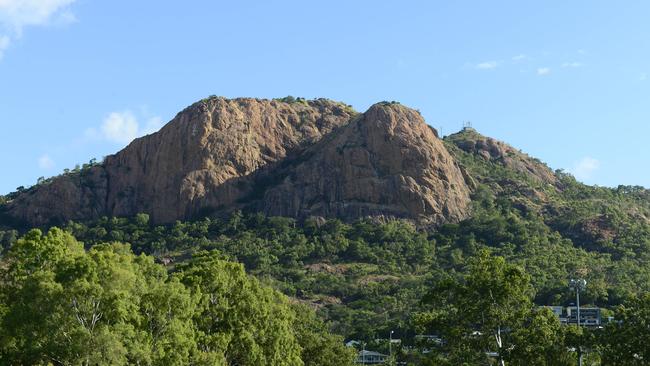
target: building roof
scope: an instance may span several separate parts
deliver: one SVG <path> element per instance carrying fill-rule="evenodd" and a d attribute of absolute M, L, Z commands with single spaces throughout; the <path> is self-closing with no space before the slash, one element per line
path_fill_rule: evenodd
<path fill-rule="evenodd" d="M 378 352 L 365 350 L 363 350 L 359 352 L 360 357 L 361 356 L 375 356 L 388 357 L 388 355 L 382 354 Z"/>

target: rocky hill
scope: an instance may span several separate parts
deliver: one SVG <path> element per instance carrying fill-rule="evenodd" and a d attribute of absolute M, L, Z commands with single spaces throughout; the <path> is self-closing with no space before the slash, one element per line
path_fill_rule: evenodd
<path fill-rule="evenodd" d="M 527 155 L 505 143 L 482 135 L 472 128 L 464 128 L 463 130 L 447 137 L 446 140 L 450 142 L 465 152 L 478 157 L 483 160 L 493 162 L 510 170 L 524 175 L 536 182 L 554 186 L 558 183 L 557 177 L 553 171 L 540 161 Z"/>
<path fill-rule="evenodd" d="M 470 128 L 445 137 L 446 148 L 475 182 L 478 189 L 474 190 L 473 200 L 476 205 L 487 196 L 495 198 L 499 203 L 517 211 L 522 215 L 540 217 L 549 228 L 570 239 L 574 245 L 598 252 L 605 252 L 617 259 L 629 256 L 647 256 L 645 249 L 650 243 L 650 191 L 640 186 L 619 186 L 615 188 L 589 186 L 579 182 L 571 175 L 561 170 L 553 171 L 546 164 L 504 143 L 482 135 Z"/>
<path fill-rule="evenodd" d="M 162 223 L 230 212 L 237 209 L 261 211 L 268 214 L 302 218 L 310 216 L 335 217 L 347 220 L 363 217 L 408 219 L 424 225 L 437 225 L 447 222 L 456 222 L 468 216 L 471 180 L 461 169 L 432 128 L 427 125 L 418 112 L 395 103 L 378 103 L 361 115 L 347 105 L 323 99 L 311 100 L 264 100 L 247 98 L 233 99 L 211 97 L 198 102 L 182 111 L 158 132 L 135 140 L 120 152 L 107 157 L 103 163 L 54 178 L 11 197 L 4 210 L 4 216 L 34 226 L 40 226 L 74 220 L 87 220 L 107 216 L 131 216 L 141 212 L 149 214 L 153 222 Z"/>
<path fill-rule="evenodd" d="M 395 328 L 413 334 L 407 327 L 433 282 L 461 273 L 475 254 L 485 248 L 524 268 L 530 275 L 537 305 L 568 305 L 574 297 L 567 287 L 567 278 L 584 277 L 590 285 L 581 297 L 586 304 L 612 308 L 636 293 L 650 291 L 650 190 L 635 186 L 603 187 L 583 185 L 565 171 L 554 171 L 538 159 L 469 128 L 441 139 L 416 111 L 396 103 L 379 102 L 364 113 L 357 113 L 347 105 L 326 100 L 286 100 L 228 99 L 214 97 L 198 102 L 183 111 L 158 132 L 137 140 L 105 161 L 44 181 L 32 187 L 0 198 L 0 248 L 11 247 L 25 228 L 57 223 L 88 246 L 116 241 L 130 243 L 135 253 L 150 253 L 174 269 L 200 250 L 216 250 L 226 257 L 244 264 L 249 272 L 297 301 L 317 308 L 335 332 L 351 339 L 372 339 Z"/>

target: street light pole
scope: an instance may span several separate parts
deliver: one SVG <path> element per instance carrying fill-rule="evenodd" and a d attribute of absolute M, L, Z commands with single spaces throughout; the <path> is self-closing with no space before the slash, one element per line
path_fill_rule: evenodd
<path fill-rule="evenodd" d="M 579 286 L 576 286 L 576 296 L 577 314 L 577 319 L 578 327 L 582 326 L 581 325 L 580 306 L 580 299 L 579 295 L 580 291 Z"/>
<path fill-rule="evenodd" d="M 579 298 L 580 291 L 584 291 L 586 288 L 586 280 L 582 279 L 571 279 L 568 285 L 576 290 L 576 294 L 577 324 L 579 328 L 581 325 L 580 302 L 580 296 Z M 582 359 L 582 351 L 578 345 L 578 366 L 583 366 Z"/>
<path fill-rule="evenodd" d="M 390 361 L 392 364 L 392 335 L 394 332 L 395 331 L 391 330 L 389 336 L 389 357 L 391 361 Z"/>

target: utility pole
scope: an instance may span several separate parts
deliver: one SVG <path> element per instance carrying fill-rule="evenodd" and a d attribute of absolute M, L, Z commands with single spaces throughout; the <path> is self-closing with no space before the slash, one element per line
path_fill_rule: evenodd
<path fill-rule="evenodd" d="M 576 294 L 577 323 L 579 328 L 581 325 L 580 302 L 580 296 L 579 298 L 580 291 L 585 291 L 587 282 L 583 279 L 570 279 L 569 286 L 571 289 L 575 289 Z M 582 359 L 582 351 L 578 345 L 578 366 L 583 366 Z"/>

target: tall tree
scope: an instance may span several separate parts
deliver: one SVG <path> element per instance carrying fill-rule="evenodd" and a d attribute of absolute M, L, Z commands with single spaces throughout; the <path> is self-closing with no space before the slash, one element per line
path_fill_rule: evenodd
<path fill-rule="evenodd" d="M 511 345 L 506 351 L 505 359 L 512 365 L 531 366 L 573 366 L 575 363 L 575 356 L 569 350 L 565 343 L 565 329 L 560 323 L 556 315 L 551 312 L 548 308 L 539 308 L 533 310 L 521 324 L 511 332 L 510 339 Z"/>
<path fill-rule="evenodd" d="M 179 277 L 184 284 L 191 289 L 200 300 L 193 319 L 197 331 L 196 338 L 199 351 L 199 361 L 208 364 L 221 363 L 237 365 L 303 365 L 300 355 L 301 348 L 294 335 L 292 327 L 295 315 L 291 310 L 285 297 L 274 290 L 261 286 L 257 280 L 247 276 L 241 264 L 224 261 L 218 252 L 203 252 L 195 256 L 188 264 L 180 267 Z"/>
<path fill-rule="evenodd" d="M 493 354 L 500 365 L 504 365 L 508 349 L 515 346 L 512 337 L 513 330 L 520 328 L 532 308 L 532 291 L 528 276 L 520 267 L 508 264 L 502 257 L 493 257 L 488 250 L 481 250 L 470 260 L 465 273 L 459 278 L 447 278 L 437 283 L 429 294 L 425 297 L 424 302 L 431 306 L 431 310 L 418 316 L 418 322 L 422 328 L 438 334 L 443 338 L 443 344 L 439 353 L 445 356 L 449 364 L 459 365 L 484 363 Z"/>
<path fill-rule="evenodd" d="M 195 347 L 191 322 L 193 300 L 189 292 L 176 281 L 167 281 L 166 271 L 147 256 L 134 256 L 127 244 L 99 244 L 88 251 L 70 235 L 58 229 L 51 229 L 46 236 L 36 230 L 30 232 L 9 250 L 0 271 L 2 286 L 0 292 L 4 307 L 0 327 L 0 355 L 9 364 L 46 364 L 117 365 L 130 364 L 153 365 L 174 365 L 187 364 Z"/>
<path fill-rule="evenodd" d="M 356 357 L 356 351 L 352 348 L 345 347 L 342 336 L 330 334 L 325 323 L 317 317 L 313 310 L 303 305 L 294 305 L 292 307 L 296 314 L 296 318 L 293 327 L 298 341 L 301 347 L 301 358 L 306 366 L 352 366 Z"/>

